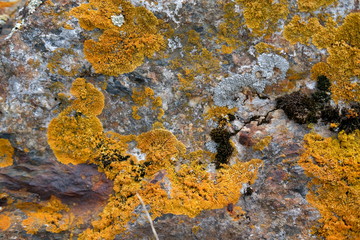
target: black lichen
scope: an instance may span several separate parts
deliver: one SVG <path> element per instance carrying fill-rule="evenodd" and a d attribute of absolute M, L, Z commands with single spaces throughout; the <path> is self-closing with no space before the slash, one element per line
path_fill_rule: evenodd
<path fill-rule="evenodd" d="M 286 95 L 285 95 L 276 99 L 276 107 L 283 110 L 289 119 L 293 120 L 297 123 L 301 124 L 310 123 L 316 123 L 319 118 L 317 110 L 317 105 L 314 99 L 303 93 L 299 91 Z"/>
<path fill-rule="evenodd" d="M 324 107 L 324 105 L 329 103 L 331 99 L 331 95 L 330 88 L 331 84 L 329 80 L 329 79 L 324 76 L 319 76 L 317 80 L 317 82 L 316 86 L 317 90 L 312 94 L 312 97 L 314 100 L 318 105 L 319 108 Z"/>
<path fill-rule="evenodd" d="M 317 80 L 316 91 L 310 95 L 306 95 L 300 91 L 285 95 L 276 99 L 278 109 L 282 109 L 288 117 L 290 119 L 300 124 L 316 122 L 320 118 L 323 122 L 330 123 L 330 130 L 337 132 L 344 131 L 348 133 L 352 132 L 357 129 L 360 129 L 360 103 L 352 103 L 349 108 L 344 108 L 340 110 L 338 107 L 334 107 L 330 105 L 331 95 L 330 89 L 331 85 L 330 81 L 324 76 L 319 76 Z"/>
<path fill-rule="evenodd" d="M 213 129 L 210 133 L 210 136 L 213 141 L 218 144 L 216 150 L 217 148 L 217 153 L 215 157 L 215 163 L 216 169 L 223 167 L 220 165 L 224 164 L 228 164 L 230 158 L 234 150 L 234 149 L 230 142 L 230 138 L 232 134 L 226 130 L 222 128 L 215 128 L 217 129 Z"/>
<path fill-rule="evenodd" d="M 334 125 L 335 126 L 331 126 L 330 130 L 337 132 L 344 131 L 347 133 L 350 133 L 356 130 L 356 129 L 360 129 L 360 104 L 352 104 L 349 108 L 345 108 L 341 110 L 338 110 L 340 109 L 336 107 L 326 106 L 321 112 L 321 117 L 324 122 L 333 123 Z"/>

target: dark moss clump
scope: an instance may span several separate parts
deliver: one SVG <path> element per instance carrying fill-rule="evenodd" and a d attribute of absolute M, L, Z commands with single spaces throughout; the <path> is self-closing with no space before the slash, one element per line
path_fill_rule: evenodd
<path fill-rule="evenodd" d="M 326 122 L 333 123 L 337 126 L 331 128 L 332 131 L 340 132 L 341 131 L 345 131 L 346 133 L 350 133 L 356 130 L 356 129 L 360 129 L 360 104 L 352 104 L 350 108 L 343 109 L 340 111 L 337 107 L 335 108 L 330 106 L 326 106 L 321 112 L 321 116 L 323 121 Z"/>
<path fill-rule="evenodd" d="M 310 123 L 316 123 L 319 118 L 317 111 L 317 105 L 314 99 L 299 91 L 280 97 L 276 99 L 276 107 L 283 110 L 289 119 L 293 120 L 297 123 L 301 124 Z"/>
<path fill-rule="evenodd" d="M 330 89 L 331 85 L 330 80 L 325 76 L 322 75 L 318 77 L 316 87 L 318 91 L 330 92 Z"/>
<path fill-rule="evenodd" d="M 319 76 L 317 80 L 317 82 L 316 86 L 317 90 L 312 94 L 312 97 L 317 104 L 318 104 L 320 108 L 329 103 L 331 99 L 331 95 L 330 88 L 331 84 L 329 79 L 324 76 Z"/>
<path fill-rule="evenodd" d="M 217 149 L 217 153 L 215 157 L 215 159 L 216 169 L 220 169 L 222 164 L 228 164 L 230 158 L 234 150 L 230 143 L 230 137 L 233 135 L 226 130 L 221 128 L 215 128 L 217 129 L 213 129 L 210 133 L 210 136 L 213 141 L 218 144 Z"/>
<path fill-rule="evenodd" d="M 330 89 L 331 85 L 330 81 L 324 76 L 319 76 L 317 80 L 316 91 L 309 96 L 300 92 L 295 92 L 276 99 L 278 109 L 282 109 L 288 117 L 296 122 L 301 124 L 315 122 L 320 118 L 323 122 L 332 123 L 330 130 L 338 132 L 345 130 L 344 131 L 348 133 L 360 128 L 360 103 L 352 104 L 349 108 L 345 108 L 341 110 L 337 107 L 333 107 L 330 105 L 331 95 Z"/>

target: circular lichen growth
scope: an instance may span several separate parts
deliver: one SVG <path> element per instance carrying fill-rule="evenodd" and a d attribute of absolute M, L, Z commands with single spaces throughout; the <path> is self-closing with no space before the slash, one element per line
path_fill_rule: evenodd
<path fill-rule="evenodd" d="M 70 164 L 68 163 L 77 164 L 84 163 L 91 159 L 95 151 L 94 141 L 96 138 L 103 130 L 100 120 L 94 116 L 86 116 L 73 113 L 68 110 L 62 113 L 51 121 L 48 128 L 48 142 L 58 160 L 59 161 L 64 164 Z"/>
<path fill-rule="evenodd" d="M 104 31 L 97 41 L 93 40 L 86 40 L 84 43 L 84 51 L 86 59 L 90 62 L 97 73 L 114 76 L 128 72 L 132 72 L 134 69 L 142 64 L 145 57 L 151 57 L 155 52 L 160 50 L 165 44 L 165 39 L 160 33 L 160 21 L 150 11 L 143 7 L 135 7 L 129 2 L 122 0 L 115 1 L 107 0 L 92 0 L 88 3 L 84 4 L 72 9 L 70 13 L 74 16 L 79 19 L 80 26 L 86 30 L 93 30 L 97 28 Z M 123 16 L 123 21 L 121 25 L 112 23 L 113 16 Z"/>
<path fill-rule="evenodd" d="M 149 165 L 149 169 L 157 169 L 168 166 L 172 162 L 170 161 L 175 159 L 186 151 L 185 146 L 169 131 L 161 129 L 156 129 L 142 134 L 138 136 L 137 140 L 138 144 L 137 146 L 142 152 L 146 154 L 146 162 L 152 163 L 150 167 Z"/>
<path fill-rule="evenodd" d="M 91 84 L 86 82 L 86 80 L 82 78 L 77 78 L 73 83 L 71 88 L 70 93 L 77 98 L 72 102 L 72 108 L 76 111 L 81 113 L 85 115 L 99 115 L 102 111 L 104 107 L 104 95 L 97 89 Z"/>
<path fill-rule="evenodd" d="M 100 114 L 104 106 L 104 95 L 92 85 L 82 78 L 79 78 L 74 81 L 70 91 L 76 98 L 72 103 L 72 105 L 67 108 L 51 121 L 49 125 L 47 134 L 48 138 L 48 142 L 56 157 L 61 163 L 66 164 L 70 163 L 75 164 L 85 163 L 96 157 L 97 151 L 96 147 L 97 141 L 103 130 L 100 120 L 95 116 Z"/>

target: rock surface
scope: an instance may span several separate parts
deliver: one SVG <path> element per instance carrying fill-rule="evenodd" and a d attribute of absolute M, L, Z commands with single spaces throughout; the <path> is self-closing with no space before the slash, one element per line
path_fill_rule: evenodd
<path fill-rule="evenodd" d="M 0 168 L 0 213 L 11 218 L 11 226 L 2 230 L 0 225 L 0 239 L 60 239 L 77 238 L 97 217 L 113 192 L 113 184 L 95 164 L 64 165 L 57 160 L 47 141 L 47 129 L 51 120 L 71 104 L 70 89 L 75 78 L 84 78 L 98 88 L 105 97 L 105 107 L 99 117 L 105 131 L 113 131 L 123 135 L 137 135 L 152 130 L 158 121 L 186 146 L 188 152 L 202 149 L 216 151 L 216 143 L 212 142 L 210 135 L 211 130 L 221 126 L 228 130 L 232 135 L 230 139 L 235 150 L 229 161 L 230 166 L 240 159 L 245 162 L 255 159 L 262 159 L 263 163 L 253 184 L 243 184 L 241 198 L 235 203 L 230 203 L 221 209 L 205 210 L 193 218 L 184 215 L 166 214 L 153 220 L 160 239 L 317 239 L 312 228 L 320 217 L 319 211 L 306 201 L 307 185 L 310 179 L 296 162 L 303 151 L 303 136 L 313 130 L 326 137 L 335 135 L 326 124 L 320 121 L 313 125 L 299 124 L 287 118 L 283 110 L 276 108 L 276 98 L 290 92 L 300 90 L 306 93 L 313 92 L 315 82 L 310 77 L 310 70 L 314 64 L 325 60 L 328 55 L 325 49 L 319 50 L 314 46 L 297 43 L 292 45 L 282 35 L 284 25 L 296 14 L 307 18 L 310 13 L 298 11 L 296 0 L 286 1 L 289 15 L 276 21 L 277 29 L 258 35 L 244 21 L 245 8 L 238 3 L 231 14 L 224 6 L 234 1 L 177 0 L 173 1 L 130 1 L 135 6 L 144 6 L 163 21 L 167 47 L 147 58 L 133 72 L 110 76 L 97 73 L 87 60 L 83 50 L 85 40 L 100 38 L 99 28 L 88 32 L 79 26 L 78 19 L 68 14 L 70 10 L 85 2 L 72 0 L 50 1 L 31 0 L 20 1 L 13 6 L 0 9 L 0 97 L 0 138 L 8 139 L 14 149 L 12 166 Z M 71 213 L 83 221 L 77 225 L 73 223 L 62 231 L 56 232 L 49 231 L 43 225 L 34 235 L 27 232 L 23 221 L 29 217 L 29 207 L 23 207 L 25 203 L 37 204 L 37 208 L 50 201 L 53 195 L 69 208 Z M 351 12 L 359 11 L 359 1 L 339 0 L 336 4 L 322 7 L 312 12 L 319 19 L 327 13 L 341 21 Z M 116 239 L 152 239 L 153 235 L 149 224 L 144 214 L 139 214 L 138 218 L 127 225 L 127 232 L 112 237 Z M 147 87 L 153 89 L 155 97 L 162 97 L 161 107 L 155 107 L 153 100 L 140 104 L 134 101 L 134 92 Z M 237 108 L 232 114 L 207 114 L 216 107 Z M 272 46 L 262 52 L 255 47 L 261 42 Z M 232 216 L 232 209 L 239 205 L 243 211 L 239 216 Z M 124 24 L 124 15 L 119 20 L 118 28 Z M 233 51 L 227 52 L 222 46 L 232 47 Z M 217 171 L 210 163 L 209 172 Z M 1 20 L 3 15 L 8 16 L 2 24 Z M 132 154 L 138 150 L 133 145 Z M 242 22 L 238 27 L 234 21 Z M 164 115 L 158 116 L 163 109 Z"/>

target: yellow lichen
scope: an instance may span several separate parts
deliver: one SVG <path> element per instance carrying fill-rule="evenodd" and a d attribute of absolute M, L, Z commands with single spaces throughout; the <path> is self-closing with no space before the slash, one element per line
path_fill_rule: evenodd
<path fill-rule="evenodd" d="M 100 120 L 95 116 L 100 114 L 104 106 L 104 97 L 102 93 L 84 79 L 79 78 L 74 81 L 70 92 L 76 97 L 71 106 L 62 111 L 59 115 L 50 122 L 47 134 L 48 138 L 48 142 L 59 162 L 66 164 L 70 163 L 75 164 L 84 163 L 92 159 L 93 156 L 96 151 L 96 145 L 94 141 L 102 132 L 103 129 Z"/>
<path fill-rule="evenodd" d="M 230 54 L 236 49 L 242 45 L 242 41 L 240 39 L 239 34 L 239 30 L 243 27 L 243 23 L 241 19 L 241 15 L 235 11 L 235 2 L 225 3 L 223 6 L 224 15 L 223 17 L 224 21 L 219 26 L 217 37 L 217 43 L 225 43 L 221 47 L 220 52 L 224 54 Z"/>
<path fill-rule="evenodd" d="M 37 204 L 33 203 L 23 204 L 18 205 L 19 208 L 23 210 L 27 214 L 27 218 L 22 221 L 22 225 L 28 234 L 34 234 L 38 232 L 40 228 L 45 227 L 46 231 L 57 233 L 68 230 L 74 220 L 74 216 L 70 213 L 68 213 L 70 209 L 54 196 L 51 196 L 50 200 L 44 203 Z"/>
<path fill-rule="evenodd" d="M 87 116 L 95 116 L 99 115 L 102 111 L 104 107 L 104 95 L 96 88 L 90 83 L 87 83 L 85 79 L 81 78 L 77 78 L 73 83 L 70 92 L 76 98 L 73 102 L 71 108 L 77 112 L 79 112 Z"/>
<path fill-rule="evenodd" d="M 255 150 L 261 151 L 265 149 L 264 148 L 268 146 L 272 140 L 272 136 L 267 136 L 263 138 L 258 141 L 253 147 L 254 151 Z"/>
<path fill-rule="evenodd" d="M 11 219 L 8 215 L 2 214 L 0 214 L 0 231 L 6 231 L 11 225 Z"/>
<path fill-rule="evenodd" d="M 330 18 L 326 20 L 325 26 L 322 26 L 317 19 L 311 18 L 307 25 L 301 21 L 299 16 L 295 16 L 293 20 L 285 27 L 284 35 L 290 42 L 294 43 L 298 41 L 307 44 L 312 43 L 319 48 L 326 48 L 329 54 L 329 56 L 326 61 L 315 64 L 312 69 L 312 76 L 314 79 L 321 75 L 325 75 L 332 83 L 331 87 L 332 97 L 336 102 L 341 101 L 349 102 L 352 101 L 360 101 L 360 83 L 355 79 L 360 77 L 360 30 L 360 13 L 350 13 L 344 20 L 343 24 L 339 26 Z"/>
<path fill-rule="evenodd" d="M 158 111 L 158 114 L 157 119 L 160 121 L 164 114 L 164 110 L 162 108 L 162 100 L 160 96 L 156 97 L 155 98 L 153 89 L 149 88 L 150 87 L 146 87 L 142 89 L 141 88 L 135 89 L 134 89 L 132 94 L 132 98 L 136 106 L 132 106 L 132 115 L 134 119 L 138 120 L 142 119 L 140 115 L 138 115 L 138 111 L 140 107 L 146 107 Z"/>
<path fill-rule="evenodd" d="M 312 133 L 305 136 L 305 151 L 300 158 L 299 163 L 304 169 L 306 174 L 312 178 L 309 188 L 309 192 L 306 199 L 319 210 L 321 217 L 319 220 L 320 226 L 317 230 L 317 233 L 324 238 L 333 240 L 342 239 L 359 239 L 360 237 L 360 172 L 360 131 L 356 129 L 355 133 L 347 134 L 340 132 L 337 138 L 324 138 L 317 134 Z"/>
<path fill-rule="evenodd" d="M 165 46 L 165 42 L 164 38 L 160 33 L 160 28 L 161 22 L 149 11 L 144 7 L 134 7 L 131 3 L 124 0 L 90 0 L 90 2 L 81 5 L 71 10 L 70 14 L 79 19 L 80 26 L 86 30 L 93 30 L 96 28 L 103 30 L 102 34 L 97 41 L 87 39 L 84 43 L 84 51 L 86 59 L 90 62 L 97 73 L 115 76 L 123 73 L 130 72 L 142 64 L 145 57 L 152 57 L 153 54 Z M 118 23 L 114 24 L 114 19 L 120 19 Z"/>
<path fill-rule="evenodd" d="M 230 114 L 233 115 L 237 112 L 237 108 L 231 108 L 225 107 L 213 106 L 209 108 L 204 115 L 205 119 L 209 120 L 210 119 L 216 120 L 216 121 L 223 118 L 228 118 L 229 113 Z"/>
<path fill-rule="evenodd" d="M 258 54 L 269 53 L 275 53 L 279 54 L 281 52 L 281 48 L 278 48 L 272 45 L 268 44 L 264 42 L 261 42 L 257 44 L 256 43 L 255 48 Z"/>
<path fill-rule="evenodd" d="M 53 53 L 52 57 L 50 57 L 49 61 L 47 65 L 47 66 L 51 73 L 55 74 L 59 74 L 65 76 L 74 76 L 78 73 L 80 68 L 81 68 L 81 64 L 77 64 L 71 65 L 69 69 L 64 68 L 64 63 L 68 62 L 70 57 L 77 57 L 77 55 L 74 51 L 73 49 L 57 48 L 59 49 L 54 50 Z"/>
<path fill-rule="evenodd" d="M 308 12 L 314 11 L 321 7 L 324 7 L 330 5 L 338 0 L 298 0 L 297 2 L 299 10 L 301 11 Z"/>
<path fill-rule="evenodd" d="M 13 165 L 13 159 L 14 149 L 8 139 L 4 139 L 0 138 L 0 168 L 5 167 L 7 167 Z"/>
<path fill-rule="evenodd" d="M 321 26 L 317 18 L 310 18 L 307 22 L 303 21 L 299 15 L 295 15 L 289 23 L 284 27 L 283 36 L 292 44 L 299 42 L 306 45 L 309 45 L 311 41 L 311 37 L 321 29 Z"/>
<path fill-rule="evenodd" d="M 278 24 L 279 20 L 286 18 L 289 12 L 288 7 L 288 0 L 271 1 L 273 0 L 235 0 L 243 9 L 243 14 L 245 19 L 245 23 L 248 28 L 251 29 L 253 36 L 270 35 L 278 29 Z"/>

